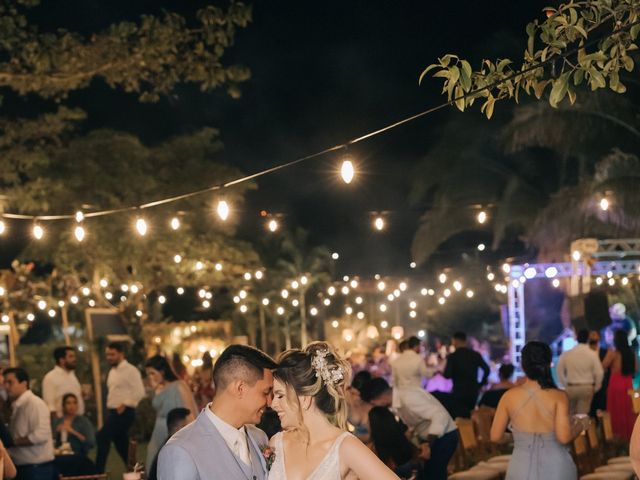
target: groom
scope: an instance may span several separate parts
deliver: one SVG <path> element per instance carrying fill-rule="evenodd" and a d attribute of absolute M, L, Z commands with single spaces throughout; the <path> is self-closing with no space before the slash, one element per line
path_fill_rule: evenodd
<path fill-rule="evenodd" d="M 267 436 L 253 425 L 259 423 L 264 409 L 271 403 L 273 383 L 272 371 L 277 365 L 269 356 L 254 348 L 242 345 L 231 345 L 225 349 L 216 362 L 213 372 L 213 379 L 216 389 L 214 400 L 199 414 L 196 420 L 171 437 L 160 452 L 158 463 L 158 480 L 265 480 L 267 476 L 267 466 L 262 451 L 268 444 Z"/>

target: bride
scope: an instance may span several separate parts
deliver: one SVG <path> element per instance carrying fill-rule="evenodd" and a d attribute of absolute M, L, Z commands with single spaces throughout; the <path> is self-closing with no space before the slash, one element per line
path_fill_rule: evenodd
<path fill-rule="evenodd" d="M 398 480 L 397 476 L 362 443 L 355 437 L 346 431 L 347 408 L 345 394 L 351 371 L 349 364 L 338 356 L 330 345 L 324 342 L 313 342 L 303 350 L 295 349 L 284 352 L 279 359 L 279 366 L 274 372 L 274 396 L 272 407 L 277 413 L 284 431 L 273 436 L 270 443 L 276 455 L 269 473 L 269 480 L 331 480 L 354 479 Z"/>

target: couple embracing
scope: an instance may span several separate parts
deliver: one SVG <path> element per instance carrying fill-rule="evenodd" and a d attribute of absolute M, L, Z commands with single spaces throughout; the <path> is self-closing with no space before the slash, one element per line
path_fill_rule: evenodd
<path fill-rule="evenodd" d="M 216 392 L 214 399 L 192 423 L 173 435 L 160 452 L 157 477 L 162 480 L 285 480 L 399 479 L 365 445 L 346 431 L 346 408 L 345 392 L 350 376 L 350 367 L 326 342 L 314 342 L 303 350 L 295 349 L 284 352 L 277 363 L 258 349 L 241 345 L 231 345 L 221 354 L 214 367 L 213 376 Z M 270 405 L 278 414 L 283 430 L 272 437 L 271 442 L 255 424 L 259 423 L 264 409 Z"/>

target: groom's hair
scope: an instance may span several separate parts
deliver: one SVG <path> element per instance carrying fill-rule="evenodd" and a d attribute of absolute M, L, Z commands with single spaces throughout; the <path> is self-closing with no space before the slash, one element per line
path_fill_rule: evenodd
<path fill-rule="evenodd" d="M 263 352 L 255 348 L 244 345 L 235 344 L 227 347 L 220 356 L 216 362 L 213 371 L 213 380 L 216 390 L 224 390 L 233 381 L 239 379 L 245 381 L 248 385 L 252 386 L 259 380 L 263 378 L 264 373 L 264 369 L 275 369 L 278 365 L 272 358 Z"/>

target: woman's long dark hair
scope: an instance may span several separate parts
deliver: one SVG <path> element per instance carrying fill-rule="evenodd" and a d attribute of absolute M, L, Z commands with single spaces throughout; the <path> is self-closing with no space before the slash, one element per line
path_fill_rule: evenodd
<path fill-rule="evenodd" d="M 385 407 L 373 407 L 369 413 L 369 419 L 371 438 L 374 444 L 375 450 L 377 455 L 385 464 L 389 465 L 391 460 L 397 466 L 402 465 L 412 460 L 417 450 L 410 441 L 406 437 L 402 426 L 396 419 L 391 411 Z"/>
<path fill-rule="evenodd" d="M 552 389 L 557 387 L 552 377 L 551 370 L 551 365 L 552 355 L 550 347 L 545 343 L 537 341 L 531 341 L 526 344 L 521 353 L 521 361 L 522 367 L 527 377 L 532 380 L 537 381 L 542 389 Z"/>
<path fill-rule="evenodd" d="M 151 357 L 147 360 L 145 364 L 145 368 L 152 368 L 156 370 L 162 374 L 163 378 L 166 382 L 170 382 L 178 380 L 178 378 L 170 364 L 164 356 L 156 355 Z"/>
<path fill-rule="evenodd" d="M 622 364 L 621 369 L 622 375 L 631 376 L 635 374 L 635 362 L 634 353 L 631 347 L 629 346 L 627 332 L 621 329 L 617 329 L 614 333 L 614 347 L 621 355 Z"/>

